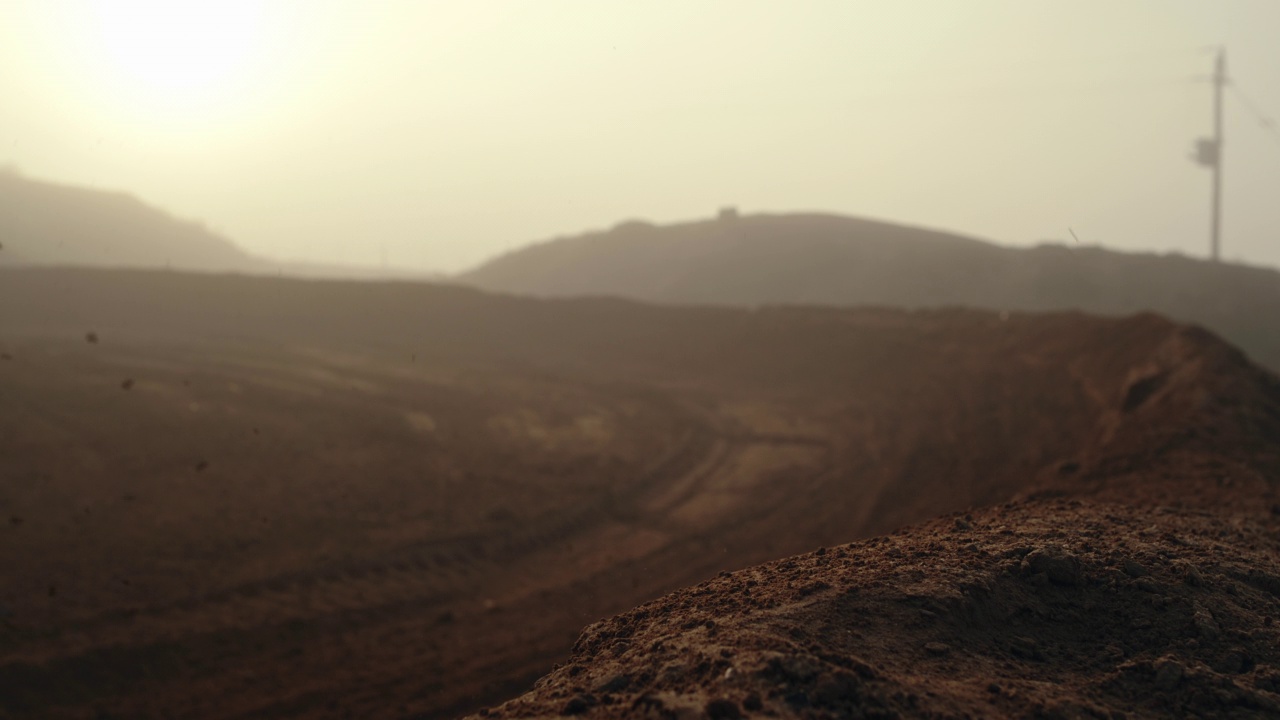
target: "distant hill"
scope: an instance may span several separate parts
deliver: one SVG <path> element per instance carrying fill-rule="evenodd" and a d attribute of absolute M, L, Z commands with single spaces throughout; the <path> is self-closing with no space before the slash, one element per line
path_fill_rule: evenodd
<path fill-rule="evenodd" d="M 1073 309 L 1104 315 L 1121 315 L 1148 310 L 1213 329 L 1271 368 L 1280 368 L 1280 271 L 1191 259 L 1183 256 L 1121 253 L 1094 247 L 1043 245 L 1032 248 L 1011 248 L 953 234 L 848 217 L 816 214 L 729 216 L 662 227 L 634 220 L 605 231 L 551 240 L 509 253 L 455 278 L 459 281 L 492 291 L 543 296 L 612 295 L 661 303 L 749 305 L 782 304 L 924 307 L 963 306 L 1000 310 L 1040 311 Z"/>
<path fill-rule="evenodd" d="M 0 174 L 0 240 L 6 264 L 63 265 L 154 268 L 170 267 L 193 270 L 222 271 L 262 270 L 264 264 L 199 224 L 181 221 L 124 193 L 100 191 L 33 180 L 8 172 Z"/>

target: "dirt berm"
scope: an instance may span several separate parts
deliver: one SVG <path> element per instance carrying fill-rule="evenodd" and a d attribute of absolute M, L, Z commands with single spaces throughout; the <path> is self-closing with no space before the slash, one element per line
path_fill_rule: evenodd
<path fill-rule="evenodd" d="M 685 718 L 968 718 L 1280 717 L 1280 511 L 1275 495 L 1280 439 L 1280 392 L 1277 381 L 1204 332 L 1188 329 L 1157 372 L 1133 375 L 1116 415 L 1100 422 L 1098 433 L 1110 437 L 1108 458 L 1086 471 L 1064 465 L 1059 477 L 1035 483 L 1020 500 L 942 517 L 890 534 L 728 573 L 585 628 L 568 662 L 540 680 L 531 692 L 477 716 L 511 718 L 550 716 Z"/>

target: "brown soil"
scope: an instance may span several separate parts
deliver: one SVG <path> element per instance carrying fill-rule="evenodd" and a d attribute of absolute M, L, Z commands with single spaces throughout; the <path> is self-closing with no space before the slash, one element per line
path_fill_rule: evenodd
<path fill-rule="evenodd" d="M 970 718 L 1280 717 L 1280 509 L 1275 483 L 1280 474 L 1280 382 L 1195 330 L 1163 371 L 1132 373 L 1119 408 L 1122 415 L 1150 403 L 1141 422 L 1098 424 L 1112 455 L 1082 474 L 1073 462 L 1057 477 L 1030 485 L 1021 501 L 946 516 L 886 535 L 728 573 L 590 626 L 581 635 L 568 662 L 537 682 L 534 691 L 478 716 L 506 718 L 569 715 L 592 717 Z"/>
<path fill-rule="evenodd" d="M 1118 518 L 1137 518 L 1154 502 L 1183 508 L 1137 525 L 1179 521 L 1199 529 L 1238 515 L 1248 527 L 1265 527 L 1257 508 L 1271 508 L 1279 418 L 1275 380 L 1211 335 L 1148 315 L 1108 321 L 1071 314 L 1040 316 L 963 311 L 671 309 L 604 300 L 534 302 L 438 286 L 307 282 L 154 273 L 27 271 L 0 276 L 0 542 L 0 717 L 448 717 L 511 697 L 565 658 L 583 625 L 718 573 L 871 536 L 945 513 L 1027 497 L 1031 504 L 976 513 L 969 543 L 939 535 L 936 557 L 962 552 L 975 577 L 1009 565 L 1003 542 L 1039 547 L 1032 515 L 1054 512 L 1053 497 L 1116 504 Z M 663 708 L 720 699 L 656 679 L 608 692 L 560 683 L 564 668 L 512 714 L 561 710 L 578 693 L 596 696 L 588 711 L 621 713 L 643 694 L 672 693 Z M 1080 557 L 1090 584 L 1105 565 L 1074 537 L 1084 517 L 1053 541 Z M 833 576 L 801 603 L 823 603 L 845 581 Z M 887 573 L 929 566 L 913 556 L 912 565 L 880 559 Z M 620 660 L 659 663 L 637 644 Z M 982 535 L 1001 522 L 1026 538 Z M 785 582 L 753 592 L 786 598 Z M 597 651 L 588 641 L 577 649 L 580 666 Z M 712 581 L 726 588 L 755 572 Z M 784 708 L 761 688 L 762 707 Z M 1249 649 L 1256 670 L 1268 656 Z"/>
<path fill-rule="evenodd" d="M 1280 716 L 1280 540 L 1274 519 L 1189 510 L 1075 501 L 1037 501 L 947 517 L 890 535 L 733 572 L 586 628 L 569 662 L 538 682 L 535 691 L 479 716 L 504 718 L 578 714 L 595 718 L 648 717 L 948 718 L 979 717 L 1083 718 Z"/>

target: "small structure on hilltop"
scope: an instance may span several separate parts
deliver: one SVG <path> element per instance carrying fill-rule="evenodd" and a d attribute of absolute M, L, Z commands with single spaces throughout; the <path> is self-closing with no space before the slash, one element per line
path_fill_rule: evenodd
<path fill-rule="evenodd" d="M 718 220 L 722 222 L 731 222 L 736 220 L 739 215 L 736 206 L 723 206 L 718 213 Z"/>

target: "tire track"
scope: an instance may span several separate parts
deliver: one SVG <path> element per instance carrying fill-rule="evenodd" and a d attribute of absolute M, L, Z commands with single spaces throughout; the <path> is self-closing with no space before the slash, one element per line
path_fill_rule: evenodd
<path fill-rule="evenodd" d="M 93 649 L 173 641 L 200 631 L 224 632 L 343 616 L 369 623 L 404 612 L 440 611 L 468 596 L 467 589 L 531 553 L 569 541 L 602 523 L 637 514 L 648 496 L 663 492 L 671 483 L 697 485 L 697 479 L 722 464 L 728 448 L 705 412 L 648 392 L 645 400 L 658 411 L 654 415 L 676 431 L 662 453 L 624 482 L 601 491 L 592 502 L 544 516 L 502 534 L 472 533 L 407 545 L 380 558 L 276 575 L 265 579 L 141 608 L 109 611 L 63 626 L 55 636 L 31 637 L 0 655 L 0 662 L 46 660 L 89 652 Z"/>

